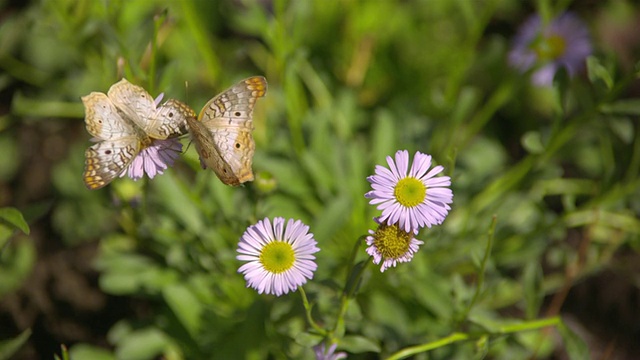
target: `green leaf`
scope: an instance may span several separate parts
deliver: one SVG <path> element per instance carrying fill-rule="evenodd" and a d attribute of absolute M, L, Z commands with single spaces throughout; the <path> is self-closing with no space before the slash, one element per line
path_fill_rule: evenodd
<path fill-rule="evenodd" d="M 84 114 L 83 105 L 78 102 L 48 101 L 42 99 L 30 98 L 24 95 L 20 92 L 16 92 L 12 100 L 12 112 L 18 116 L 43 118 L 50 119 L 51 117 L 66 118 L 82 118 Z"/>
<path fill-rule="evenodd" d="M 70 360 L 69 353 L 67 346 L 64 344 L 62 344 L 61 347 L 62 360 Z"/>
<path fill-rule="evenodd" d="M 530 319 L 534 318 L 538 312 L 543 298 L 542 279 L 543 275 L 538 261 L 533 261 L 526 264 L 522 278 L 524 290 L 524 297 L 526 304 L 526 317 Z"/>
<path fill-rule="evenodd" d="M 102 348 L 101 348 L 87 344 L 77 344 L 70 348 L 69 353 L 69 359 L 82 359 L 105 360 L 114 360 L 115 356 L 110 352 Z"/>
<path fill-rule="evenodd" d="M 9 293 L 22 286 L 23 283 L 27 278 L 33 269 L 37 256 L 34 242 L 28 241 L 18 241 L 10 246 L 6 247 L 0 255 L 2 256 L 0 263 L 0 298 L 5 294 Z"/>
<path fill-rule="evenodd" d="M 4 132 L 0 136 L 0 152 L 3 156 L 3 160 L 0 163 L 0 181 L 5 182 L 10 182 L 16 175 L 21 163 L 21 158 L 19 150 L 19 137 L 9 131 L 3 131 L 11 123 L 13 123 L 12 116 L 7 115 L 3 116 L 0 116 L 0 131 Z M 4 35 L 8 34 L 5 30 Z"/>
<path fill-rule="evenodd" d="M 540 133 L 536 131 L 529 131 L 522 136 L 521 142 L 523 146 L 529 153 L 534 154 L 542 154 L 545 149 L 543 145 Z"/>
<path fill-rule="evenodd" d="M 32 333 L 31 329 L 27 329 L 20 334 L 16 337 L 12 339 L 6 340 L 0 342 L 0 360 L 10 359 L 27 341 Z"/>
<path fill-rule="evenodd" d="M 310 176 L 310 178 L 314 183 L 316 191 L 320 194 L 326 196 L 330 195 L 330 190 L 333 186 L 333 184 L 336 180 L 335 174 L 333 174 L 331 169 L 324 164 L 319 157 L 306 150 L 301 157 L 301 165 Z"/>
<path fill-rule="evenodd" d="M 375 114 L 375 121 L 372 127 L 372 144 L 374 144 L 372 151 L 372 160 L 377 163 L 384 164 L 386 156 L 391 156 L 396 152 L 395 144 L 397 137 L 397 121 L 393 118 L 393 114 L 390 112 L 385 110 L 381 110 Z"/>
<path fill-rule="evenodd" d="M 120 359 L 139 360 L 144 360 L 152 358 L 155 358 L 169 348 L 169 340 L 165 334 L 159 330 L 154 328 L 146 328 L 148 329 L 139 330 L 131 333 L 122 339 L 117 345 L 116 354 L 116 358 Z"/>
<path fill-rule="evenodd" d="M 314 237 L 321 243 L 322 243 L 330 239 L 335 233 L 341 229 L 345 222 L 349 221 L 349 215 L 352 207 L 352 203 L 350 198 L 344 196 L 342 197 L 338 197 L 333 201 L 325 205 L 325 208 L 317 219 L 312 228 L 313 229 Z"/>
<path fill-rule="evenodd" d="M 26 234 L 29 235 L 30 231 L 29 227 L 20 211 L 12 207 L 6 207 L 4 208 L 0 208 L 0 219 Z"/>
<path fill-rule="evenodd" d="M 352 270 L 349 273 L 349 277 L 345 286 L 344 291 L 354 297 L 356 293 L 361 284 L 362 278 L 357 275 L 361 273 L 363 267 L 367 266 L 367 261 L 360 261 L 354 265 Z"/>
<path fill-rule="evenodd" d="M 355 353 L 374 352 L 379 353 L 381 350 L 380 346 L 372 340 L 362 336 L 350 336 L 348 335 L 340 340 L 339 347 L 351 353 Z"/>
<path fill-rule="evenodd" d="M 296 343 L 308 348 L 310 348 L 317 344 L 321 342 L 323 338 L 321 335 L 313 334 L 312 334 L 308 332 L 298 332 L 295 336 L 294 338 Z"/>
<path fill-rule="evenodd" d="M 606 85 L 607 89 L 612 89 L 614 81 L 609 71 L 605 68 L 597 57 L 591 56 L 587 58 L 587 69 L 588 77 L 591 83 L 595 84 L 597 80 L 600 80 Z"/>
<path fill-rule="evenodd" d="M 589 352 L 587 345 L 582 338 L 581 338 L 567 326 L 564 322 L 560 322 L 557 327 L 559 332 L 563 339 L 568 356 L 571 360 L 575 360 L 590 359 Z"/>
<path fill-rule="evenodd" d="M 481 336 L 475 343 L 475 348 L 474 359 L 479 360 L 484 359 L 487 355 L 489 351 L 489 347 L 490 343 L 489 338 L 488 336 Z"/>
<path fill-rule="evenodd" d="M 634 124 L 629 117 L 610 117 L 606 119 L 606 120 L 612 131 L 616 135 L 617 135 L 624 144 L 632 144 L 635 137 L 634 132 Z"/>
<path fill-rule="evenodd" d="M 201 317 L 204 310 L 202 304 L 188 286 L 179 283 L 164 287 L 162 291 L 164 299 L 181 323 L 194 338 L 197 335 L 201 327 Z"/>
<path fill-rule="evenodd" d="M 627 99 L 619 100 L 615 102 L 601 106 L 600 110 L 604 113 L 609 114 L 621 114 L 636 115 L 640 115 L 640 99 L 635 98 L 633 99 Z"/>
<path fill-rule="evenodd" d="M 109 293 L 120 295 L 134 293 L 143 288 L 154 293 L 158 293 L 162 289 L 169 284 L 174 284 L 177 280 L 177 274 L 175 270 L 168 268 L 159 267 L 153 263 L 150 259 L 143 256 L 130 254 L 115 254 L 108 257 L 103 257 L 95 264 L 98 269 L 103 271 L 103 275 L 100 278 L 100 288 Z"/>
<path fill-rule="evenodd" d="M 183 224 L 186 228 L 197 234 L 201 232 L 204 228 L 204 222 L 202 218 L 202 214 L 190 198 L 188 194 L 189 189 L 185 187 L 183 183 L 179 183 L 174 175 L 169 174 L 166 176 L 161 176 L 153 180 L 153 189 L 157 191 L 157 194 L 162 194 L 159 200 L 166 210 L 168 212 L 174 216 L 176 220 Z"/>
<path fill-rule="evenodd" d="M 127 274 L 115 273 L 108 273 L 102 275 L 99 280 L 100 288 L 105 292 L 109 294 L 116 295 L 126 295 L 136 293 L 139 287 L 139 280 Z"/>

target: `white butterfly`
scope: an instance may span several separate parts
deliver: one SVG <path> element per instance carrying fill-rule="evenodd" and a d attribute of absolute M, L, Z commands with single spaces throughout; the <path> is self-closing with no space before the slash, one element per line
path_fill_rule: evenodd
<path fill-rule="evenodd" d="M 265 96 L 267 85 L 265 77 L 257 76 L 245 79 L 208 101 L 199 114 L 198 119 L 187 117 L 187 123 L 201 161 L 203 168 L 207 167 L 213 170 L 223 183 L 234 186 L 254 179 L 252 168 L 252 161 L 255 149 L 255 143 L 252 136 L 253 126 L 252 112 L 257 98 Z"/>
<path fill-rule="evenodd" d="M 195 117 L 194 111 L 182 102 L 172 99 L 157 107 L 152 97 L 142 87 L 131 84 L 125 78 L 110 87 L 107 95 L 99 92 L 94 92 L 82 98 L 86 111 L 85 121 L 87 131 L 99 142 L 85 150 L 85 169 L 83 177 L 86 186 L 90 189 L 98 189 L 105 186 L 125 171 L 134 158 L 155 139 L 161 140 L 180 136 L 186 132 L 186 118 Z"/>

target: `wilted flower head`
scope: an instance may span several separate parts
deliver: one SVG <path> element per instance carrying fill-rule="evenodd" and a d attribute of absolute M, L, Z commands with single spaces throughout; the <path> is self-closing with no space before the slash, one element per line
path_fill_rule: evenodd
<path fill-rule="evenodd" d="M 369 230 L 370 235 L 366 237 L 366 243 L 368 247 L 366 251 L 373 259 L 374 264 L 380 264 L 382 261 L 381 272 L 383 272 L 390 267 L 394 267 L 400 262 L 410 262 L 414 254 L 418 251 L 419 247 L 424 242 L 414 238 L 414 233 L 405 231 L 396 224 L 389 225 L 376 219 L 375 220 L 378 224 L 377 231 Z"/>
<path fill-rule="evenodd" d="M 382 166 L 376 165 L 375 174 L 366 178 L 371 184 L 373 190 L 366 193 L 365 197 L 371 199 L 370 204 L 374 205 L 378 204 L 377 208 L 383 211 L 380 220 L 390 225 L 396 224 L 406 232 L 417 232 L 421 227 L 441 224 L 447 215 L 453 198 L 453 192 L 447 187 L 451 184 L 449 176 L 434 177 L 445 169 L 441 166 L 437 166 L 430 170 L 431 164 L 431 156 L 419 152 L 415 153 L 413 162 L 409 169 L 409 155 L 407 150 L 396 151 L 395 163 L 391 157 L 387 156 L 388 169 Z"/>
<path fill-rule="evenodd" d="M 336 347 L 337 349 L 337 344 L 332 344 L 327 350 L 325 342 L 317 345 L 313 348 L 316 356 L 316 360 L 335 360 L 344 359 L 348 356 L 345 352 L 341 352 L 335 353 Z"/>
<path fill-rule="evenodd" d="M 509 54 L 509 64 L 522 72 L 537 68 L 532 76 L 532 81 L 535 85 L 544 86 L 551 86 L 557 70 L 564 66 L 570 76 L 574 76 L 584 67 L 585 59 L 592 53 L 592 48 L 588 30 L 584 23 L 575 15 L 571 13 L 566 13 L 552 20 L 547 24 L 543 24 L 539 16 L 535 15 L 529 18 L 521 27 L 514 39 L 512 49 Z"/>
<path fill-rule="evenodd" d="M 161 174 L 175 162 L 182 150 L 182 144 L 177 138 L 162 140 L 153 139 L 151 145 L 142 149 L 132 161 L 128 168 L 120 174 L 122 178 L 125 174 L 133 180 L 138 180 L 146 173 L 149 178 L 153 179 L 157 174 Z"/>
<path fill-rule="evenodd" d="M 285 219 L 281 217 L 275 217 L 272 224 L 268 217 L 248 227 L 239 242 L 237 260 L 246 261 L 237 271 L 243 273 L 248 286 L 256 289 L 259 293 L 274 294 L 278 296 L 295 290 L 312 278 L 317 267 L 314 254 L 321 249 L 315 247 L 317 243 L 309 232 L 309 227 L 298 220 L 289 219 L 285 227 Z"/>

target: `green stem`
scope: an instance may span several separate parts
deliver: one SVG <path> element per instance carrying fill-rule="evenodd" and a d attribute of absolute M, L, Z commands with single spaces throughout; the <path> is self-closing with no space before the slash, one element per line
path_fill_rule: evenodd
<path fill-rule="evenodd" d="M 311 313 L 312 307 L 309 302 L 305 291 L 301 285 L 298 289 L 301 295 L 306 314 L 306 317 L 309 324 L 316 332 L 323 336 L 327 336 L 327 331 L 318 325 L 313 318 Z"/>
<path fill-rule="evenodd" d="M 493 238 L 497 222 L 497 217 L 498 216 L 494 215 L 487 235 L 487 243 L 483 258 L 479 270 L 478 279 L 473 297 L 466 308 L 463 314 L 459 319 L 460 322 L 465 321 L 469 313 L 475 304 L 480 295 L 482 289 L 484 285 L 484 280 L 485 276 L 486 268 L 491 252 L 493 242 Z"/>
<path fill-rule="evenodd" d="M 336 330 L 344 327 L 344 316 L 347 310 L 350 298 L 354 296 L 360 280 L 369 262 L 368 260 L 361 266 L 356 266 L 355 261 L 361 242 L 363 242 L 367 235 L 363 235 L 358 238 L 351 252 L 348 264 L 350 264 L 350 269 L 346 276 L 344 288 L 340 300 L 340 308 L 333 328 L 331 331 L 332 335 Z"/>
<path fill-rule="evenodd" d="M 458 333 L 456 332 L 444 338 L 428 343 L 421 345 L 406 348 L 395 353 L 388 357 L 387 360 L 392 360 L 401 359 L 417 354 L 428 351 L 448 345 L 457 342 L 464 341 L 470 339 L 470 335 L 463 333 Z"/>
<path fill-rule="evenodd" d="M 503 335 L 510 334 L 518 332 L 535 330 L 547 327 L 560 325 L 562 321 L 560 317 L 556 317 L 548 318 L 537 320 L 529 321 L 522 323 L 502 326 L 495 332 L 488 334 L 491 335 Z"/>
<path fill-rule="evenodd" d="M 363 235 L 358 238 L 351 251 L 348 263 L 350 267 L 350 271 L 347 274 L 345 280 L 345 286 L 343 290 L 343 294 L 342 296 L 344 297 L 347 290 L 352 273 L 353 269 L 354 269 L 355 261 L 361 242 L 365 240 L 367 235 Z"/>
<path fill-rule="evenodd" d="M 500 327 L 496 332 L 486 332 L 470 334 L 457 332 L 435 341 L 420 345 L 409 347 L 401 350 L 389 356 L 386 360 L 394 360 L 406 358 L 410 356 L 425 352 L 458 342 L 479 339 L 488 336 L 500 336 L 518 332 L 536 330 L 551 326 L 557 326 L 562 323 L 559 317 L 550 318 L 532 321 L 511 325 L 507 325 Z"/>

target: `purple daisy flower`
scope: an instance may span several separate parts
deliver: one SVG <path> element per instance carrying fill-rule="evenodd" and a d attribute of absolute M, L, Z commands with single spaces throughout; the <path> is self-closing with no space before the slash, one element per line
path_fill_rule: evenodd
<path fill-rule="evenodd" d="M 449 176 L 434 177 L 445 169 L 441 166 L 437 166 L 430 170 L 432 157 L 419 151 L 415 153 L 413 162 L 409 170 L 409 154 L 407 150 L 396 151 L 395 161 L 388 155 L 387 160 L 390 169 L 377 165 L 375 169 L 375 175 L 370 176 L 366 179 L 371 183 L 373 190 L 366 193 L 365 197 L 371 199 L 370 204 L 374 205 L 378 204 L 377 208 L 383 212 L 379 219 L 388 224 L 396 224 L 405 231 L 417 233 L 421 227 L 441 224 L 447 215 L 453 198 L 453 193 L 448 187 L 451 183 Z"/>
<path fill-rule="evenodd" d="M 366 243 L 369 247 L 365 250 L 373 259 L 374 264 L 381 264 L 381 273 L 390 267 L 395 267 L 397 263 L 408 262 L 412 259 L 414 254 L 418 251 L 420 245 L 424 244 L 423 241 L 415 239 L 414 233 L 405 231 L 396 224 L 390 225 L 382 222 L 378 219 L 374 219 L 378 224 L 377 231 L 369 230 L 370 235 L 366 237 Z"/>
<path fill-rule="evenodd" d="M 313 347 L 315 354 L 317 360 L 335 360 L 344 359 L 348 356 L 345 352 L 341 352 L 335 353 L 336 347 L 337 349 L 337 344 L 332 344 L 327 350 L 325 342 L 317 345 Z"/>
<path fill-rule="evenodd" d="M 132 161 L 128 168 L 120 174 L 120 177 L 127 176 L 136 181 L 140 179 L 146 173 L 151 180 L 158 174 L 162 174 L 165 170 L 175 162 L 182 150 L 182 143 L 176 138 L 163 140 L 153 139 L 151 145 L 141 150 L 138 154 Z"/>
<path fill-rule="evenodd" d="M 512 49 L 509 54 L 509 64 L 523 73 L 536 67 L 532 77 L 532 82 L 539 86 L 551 86 L 556 72 L 563 66 L 571 78 L 584 68 L 585 60 L 592 52 L 592 47 L 588 30 L 585 24 L 575 15 L 571 13 L 566 13 L 555 18 L 547 24 L 543 25 L 539 16 L 535 15 L 531 17 L 522 25 L 514 39 Z"/>
<path fill-rule="evenodd" d="M 237 259 L 246 262 L 239 268 L 238 272 L 243 273 L 248 286 L 257 290 L 259 294 L 264 293 L 279 296 L 295 290 L 312 278 L 317 267 L 314 254 L 320 250 L 312 234 L 308 232 L 309 227 L 298 220 L 289 219 L 285 227 L 285 219 L 281 217 L 275 217 L 272 224 L 268 218 L 248 227 L 239 242 Z"/>

